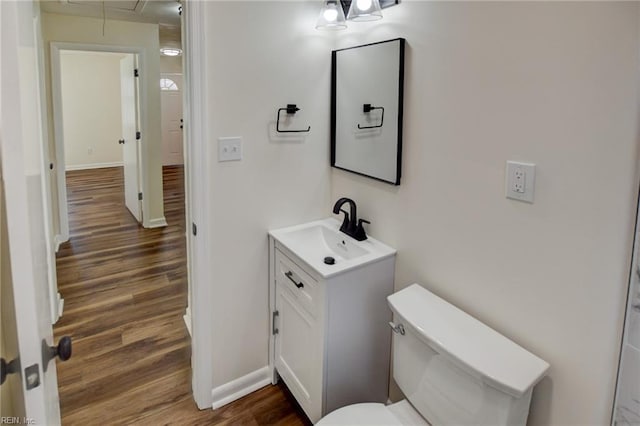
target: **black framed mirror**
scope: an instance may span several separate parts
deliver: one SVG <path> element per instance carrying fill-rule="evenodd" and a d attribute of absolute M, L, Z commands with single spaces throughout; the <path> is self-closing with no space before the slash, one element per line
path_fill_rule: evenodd
<path fill-rule="evenodd" d="M 331 142 L 331 166 L 395 185 L 400 185 L 401 170 L 403 106 L 405 38 L 400 38 L 332 51 Z"/>

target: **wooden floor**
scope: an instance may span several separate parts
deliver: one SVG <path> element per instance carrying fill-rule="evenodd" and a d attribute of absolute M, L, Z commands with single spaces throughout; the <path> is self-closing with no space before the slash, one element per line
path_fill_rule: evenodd
<path fill-rule="evenodd" d="M 73 341 L 73 355 L 70 361 L 57 363 L 63 425 L 101 425 L 110 424 L 162 425 L 239 424 L 255 425 L 268 424 L 299 425 L 310 424 L 286 389 L 280 386 L 268 386 L 218 410 L 198 411 L 190 392 L 190 340 L 182 318 L 187 300 L 183 170 L 180 166 L 164 167 L 164 190 L 165 216 L 170 226 L 156 229 L 142 229 L 124 206 L 122 168 L 110 168 L 67 172 L 70 241 L 62 245 L 57 257 L 58 285 L 65 302 L 64 313 L 54 329 L 56 340 L 67 334 Z"/>

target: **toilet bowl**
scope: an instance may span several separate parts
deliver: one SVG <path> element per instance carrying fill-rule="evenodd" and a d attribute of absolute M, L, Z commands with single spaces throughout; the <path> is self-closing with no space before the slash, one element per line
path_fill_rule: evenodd
<path fill-rule="evenodd" d="M 429 425 L 421 415 L 411 405 L 406 399 L 390 405 L 386 405 L 379 403 L 363 403 L 350 405 L 336 410 L 321 419 L 316 425 L 323 426 L 381 426 L 410 425 L 416 426 Z"/>
<path fill-rule="evenodd" d="M 412 285 L 388 297 L 388 303 L 394 314 L 395 323 L 389 323 L 393 330 L 393 378 L 407 398 L 395 404 L 359 403 L 337 409 L 320 420 L 316 425 L 493 425 L 526 425 L 533 387 L 543 378 L 549 368 L 549 364 L 484 324 L 417 284 Z"/>

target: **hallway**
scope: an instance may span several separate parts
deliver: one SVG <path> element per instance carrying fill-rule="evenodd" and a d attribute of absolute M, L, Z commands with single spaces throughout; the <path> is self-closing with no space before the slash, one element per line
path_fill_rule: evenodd
<path fill-rule="evenodd" d="M 182 318 L 187 304 L 187 293 L 183 171 L 181 166 L 170 166 L 163 169 L 165 214 L 169 227 L 143 230 L 124 207 L 122 168 L 110 168 L 67 172 L 71 240 L 62 245 L 57 256 L 58 286 L 65 303 L 63 315 L 54 328 L 56 340 L 67 334 L 73 341 L 73 356 L 69 361 L 57 364 L 63 424 L 305 424 L 303 419 L 283 388 L 269 386 L 219 410 L 198 411 L 191 397 L 190 380 L 190 340 Z"/>

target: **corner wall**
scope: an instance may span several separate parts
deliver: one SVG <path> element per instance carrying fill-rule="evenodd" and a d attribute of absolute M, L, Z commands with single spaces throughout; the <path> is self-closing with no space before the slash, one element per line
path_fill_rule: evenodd
<path fill-rule="evenodd" d="M 101 19 L 42 13 L 45 54 L 48 122 L 51 157 L 55 156 L 53 109 L 51 77 L 51 42 L 61 42 L 136 47 L 143 48 L 147 67 L 141 71 L 147 93 L 147 103 L 146 107 L 147 121 L 147 129 L 143 128 L 143 150 L 146 150 L 146 174 L 147 188 L 144 188 L 145 198 L 149 202 L 147 211 L 144 212 L 145 222 L 158 220 L 164 217 L 162 182 L 162 153 L 160 116 L 160 96 L 159 81 L 160 77 L 159 40 L 158 25 L 152 24 L 107 20 L 104 37 L 102 33 L 103 23 Z M 55 232 L 59 233 L 60 218 L 57 217 L 58 207 L 57 181 L 54 177 L 51 182 L 54 187 L 52 206 L 54 213 Z"/>
<path fill-rule="evenodd" d="M 400 37 L 407 38 L 402 185 L 395 187 L 335 169 L 331 170 L 331 201 L 346 195 L 357 202 L 361 216 L 371 220 L 370 233 L 397 248 L 396 290 L 416 281 L 485 322 L 550 363 L 551 371 L 535 390 L 528 425 L 604 425 L 610 422 L 631 253 L 638 185 L 638 94 L 639 58 L 638 3 L 526 2 L 405 2 L 384 11 L 384 21 L 364 24 L 349 23 L 349 30 L 338 35 L 337 48 Z M 534 205 L 508 200 L 504 198 L 505 160 L 537 163 Z"/>
<path fill-rule="evenodd" d="M 268 366 L 268 230 L 325 217 L 329 202 L 329 102 L 331 38 L 317 32 L 314 27 L 318 11 L 316 2 L 252 2 L 222 1 L 206 3 L 206 38 L 208 119 L 207 138 L 201 142 L 208 145 L 209 176 L 206 186 L 210 203 L 208 210 L 210 253 L 210 285 L 215 296 L 210 302 L 212 316 L 211 333 L 214 344 L 213 363 L 213 383 L 216 388 Z M 277 135 L 274 130 L 277 109 L 295 102 L 300 109 L 291 125 L 312 128 L 309 134 Z M 217 162 L 217 137 L 242 136 L 243 159 L 239 162 Z"/>

